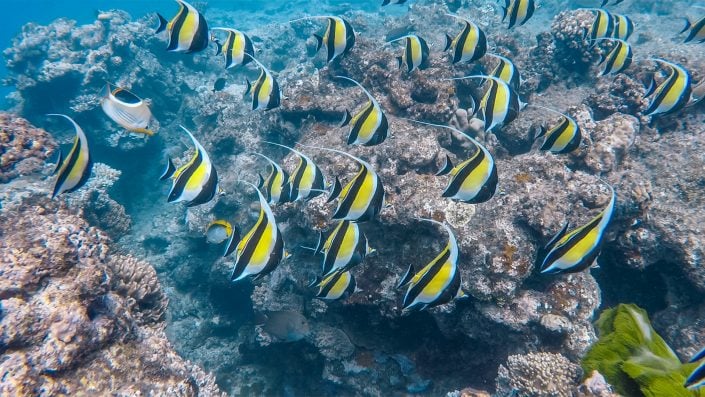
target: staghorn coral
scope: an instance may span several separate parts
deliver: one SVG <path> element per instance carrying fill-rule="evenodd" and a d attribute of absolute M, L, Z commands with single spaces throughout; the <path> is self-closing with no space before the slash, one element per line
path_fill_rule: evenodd
<path fill-rule="evenodd" d="M 552 353 L 529 353 L 522 355 L 515 355 L 508 357 L 506 365 L 500 366 L 497 381 L 497 395 L 506 396 L 512 395 L 524 397 L 570 397 L 574 395 L 574 385 L 580 374 L 580 368 L 560 354 Z"/>

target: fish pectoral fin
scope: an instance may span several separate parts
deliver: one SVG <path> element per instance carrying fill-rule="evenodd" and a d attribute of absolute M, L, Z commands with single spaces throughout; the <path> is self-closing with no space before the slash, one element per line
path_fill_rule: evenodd
<path fill-rule="evenodd" d="M 168 22 L 161 14 L 157 13 L 158 23 L 158 25 L 155 31 L 155 35 L 165 30 L 168 24 Z"/>
<path fill-rule="evenodd" d="M 402 288 L 407 285 L 409 284 L 415 274 L 414 268 L 412 264 L 410 264 L 405 274 L 401 279 L 397 286 L 398 289 Z"/>
<path fill-rule="evenodd" d="M 339 196 L 342 191 L 342 185 L 338 177 L 336 176 L 335 182 L 330 193 L 328 198 L 326 202 L 329 203 L 334 200 Z"/>
<path fill-rule="evenodd" d="M 398 69 L 401 69 L 403 65 L 403 60 L 401 56 L 397 56 L 396 58 L 397 66 Z"/>
<path fill-rule="evenodd" d="M 438 176 L 445 175 L 449 174 L 454 167 L 450 158 L 448 154 L 446 154 L 445 158 L 444 163 L 441 167 L 436 173 L 435 175 Z"/>

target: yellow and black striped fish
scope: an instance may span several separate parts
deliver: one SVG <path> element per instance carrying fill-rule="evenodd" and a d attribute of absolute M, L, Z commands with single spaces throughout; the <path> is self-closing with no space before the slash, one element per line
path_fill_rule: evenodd
<path fill-rule="evenodd" d="M 546 274 L 571 273 L 582 271 L 592 266 L 601 252 L 601 248 L 605 233 L 613 214 L 616 201 L 616 195 L 614 190 L 611 186 L 607 185 L 611 193 L 611 197 L 607 206 L 587 224 L 567 232 L 568 227 L 567 223 L 543 248 L 538 250 L 537 261 L 540 265 L 541 273 Z"/>
<path fill-rule="evenodd" d="M 654 96 L 646 110 L 644 111 L 644 115 L 649 116 L 664 115 L 673 113 L 685 107 L 688 103 L 691 97 L 691 78 L 689 72 L 679 65 L 662 59 L 653 58 L 652 61 L 670 68 L 670 74 L 662 83 L 657 86 L 653 92 Z"/>
<path fill-rule="evenodd" d="M 399 283 L 398 288 L 408 287 L 402 303 L 403 312 L 414 309 L 423 310 L 447 303 L 457 298 L 463 298 L 467 296 L 461 288 L 461 279 L 458 267 L 459 250 L 457 242 L 452 230 L 446 224 L 430 219 L 419 218 L 419 220 L 429 222 L 440 225 L 447 231 L 449 240 L 446 246 L 434 259 L 418 272 L 415 273 L 412 264 Z"/>
<path fill-rule="evenodd" d="M 269 70 L 265 67 L 255 58 L 246 53 L 245 56 L 253 60 L 258 66 L 260 70 L 260 74 L 257 80 L 252 84 L 246 78 L 246 88 L 245 95 L 251 94 L 252 99 L 252 110 L 270 110 L 280 106 L 281 98 L 281 94 L 279 85 L 276 79 L 271 74 Z"/>
<path fill-rule="evenodd" d="M 351 125 L 347 143 L 353 145 L 373 146 L 383 142 L 387 138 L 389 125 L 387 117 L 376 99 L 358 82 L 350 78 L 343 76 L 335 76 L 336 78 L 348 80 L 361 88 L 368 98 L 368 102 L 355 116 L 351 116 L 350 112 L 346 109 L 343 119 L 341 123 L 341 127 Z"/>
<path fill-rule="evenodd" d="M 260 205 L 260 210 L 258 219 L 254 226 L 249 230 L 239 242 L 235 239 L 235 233 L 228 242 L 224 257 L 235 251 L 235 267 L 230 278 L 231 281 L 238 281 L 252 275 L 255 281 L 270 273 L 278 266 L 281 261 L 289 256 L 285 251 L 283 239 L 272 211 L 261 191 L 248 182 L 240 181 L 253 187 L 257 192 Z"/>
<path fill-rule="evenodd" d="M 445 163 L 436 174 L 437 176 L 449 174 L 451 178 L 442 196 L 469 204 L 478 204 L 490 200 L 495 194 L 498 181 L 498 175 L 494 158 L 486 148 L 476 140 L 465 133 L 452 127 L 407 119 L 403 120 L 430 126 L 449 129 L 469 139 L 476 149 L 471 157 L 454 167 L 450 159 L 446 154 Z"/>
<path fill-rule="evenodd" d="M 696 86 L 694 83 L 691 94 L 691 98 L 687 106 L 693 106 L 701 102 L 705 97 L 705 79 L 700 81 Z"/>
<path fill-rule="evenodd" d="M 155 132 L 149 127 L 153 120 L 153 116 L 147 103 L 128 90 L 118 87 L 112 88 L 108 82 L 102 93 L 101 106 L 105 114 L 112 120 L 130 132 L 139 133 L 151 136 Z"/>
<path fill-rule="evenodd" d="M 196 139 L 191 132 L 184 127 L 180 126 L 189 136 L 194 144 L 195 150 L 194 155 L 189 162 L 177 169 L 173 165 L 170 158 L 168 160 L 166 170 L 160 179 L 164 180 L 169 178 L 173 179 L 172 187 L 168 196 L 168 202 L 186 202 L 189 207 L 206 203 L 215 197 L 218 190 L 218 178 L 216 170 L 211 161 L 208 154 L 203 147 Z"/>
<path fill-rule="evenodd" d="M 537 105 L 531 105 L 529 106 L 555 113 L 561 117 L 560 121 L 555 125 L 549 129 L 542 125 L 540 130 L 535 139 L 544 137 L 544 141 L 539 150 L 548 151 L 554 154 L 564 154 L 572 152 L 579 147 L 582 139 L 581 129 L 575 119 L 564 113 L 545 107 Z"/>
<path fill-rule="evenodd" d="M 519 112 L 525 105 L 519 98 L 518 94 L 503 80 L 494 76 L 465 76 L 467 77 L 454 78 L 448 80 L 481 79 L 486 80 L 490 83 L 481 101 L 478 111 L 485 124 L 484 127 L 485 131 L 490 132 L 497 128 L 508 124 L 517 118 Z"/>
<path fill-rule="evenodd" d="M 692 23 L 689 19 L 685 18 L 685 25 L 679 34 L 686 33 L 684 32 L 689 31 L 684 41 L 686 43 L 696 40 L 699 44 L 705 42 L 705 17 L 703 17 L 694 23 Z"/>
<path fill-rule="evenodd" d="M 614 30 L 614 18 L 607 10 L 601 9 L 588 9 L 591 11 L 595 12 L 595 18 L 592 24 L 586 33 L 586 37 L 589 41 L 591 45 L 594 45 L 596 39 L 612 37 Z"/>
<path fill-rule="evenodd" d="M 332 16 L 310 16 L 289 21 L 291 23 L 303 20 L 316 19 L 327 19 L 327 26 L 323 35 L 315 34 L 313 35 L 317 42 L 316 53 L 325 45 L 327 52 L 327 63 L 345 55 L 351 50 L 355 43 L 356 38 L 354 30 L 348 21 L 340 17 Z"/>
<path fill-rule="evenodd" d="M 90 176 L 92 168 L 92 161 L 86 136 L 83 130 L 73 119 L 66 115 L 60 114 L 49 114 L 46 116 L 56 116 L 66 118 L 73 126 L 76 133 L 72 147 L 64 161 L 60 150 L 56 166 L 54 172 L 57 176 L 52 194 L 52 199 L 63 193 L 72 192 L 83 186 Z"/>
<path fill-rule="evenodd" d="M 446 43 L 444 51 L 452 50 L 452 63 L 455 64 L 459 62 L 473 62 L 481 58 L 487 52 L 487 41 L 485 33 L 474 23 L 468 20 L 458 16 L 450 14 L 445 14 L 462 21 L 465 25 L 462 31 L 454 38 L 446 33 Z"/>
<path fill-rule="evenodd" d="M 683 386 L 691 390 L 695 390 L 701 388 L 705 385 L 705 361 L 703 361 L 690 373 Z M 687 363 L 695 363 L 702 360 L 705 356 L 705 348 L 703 348 L 694 355 Z"/>
<path fill-rule="evenodd" d="M 633 33 L 635 28 L 633 21 L 627 16 L 622 14 L 614 14 L 614 26 L 615 24 L 613 35 L 614 38 L 623 40 L 627 41 Z"/>
<path fill-rule="evenodd" d="M 503 11 L 503 15 L 502 22 L 508 19 L 509 20 L 509 24 L 508 28 L 511 29 L 515 26 L 521 26 L 529 20 L 533 15 L 535 11 L 535 4 L 534 0 L 505 0 L 505 6 L 502 7 Z"/>
<path fill-rule="evenodd" d="M 309 286 L 318 288 L 316 295 L 317 298 L 325 300 L 337 300 L 348 297 L 355 292 L 356 286 L 355 279 L 351 272 L 340 269 L 322 278 L 317 277 Z"/>
<path fill-rule="evenodd" d="M 289 183 L 289 175 L 282 167 L 269 157 L 260 153 L 254 152 L 252 153 L 266 160 L 269 164 L 271 169 L 269 175 L 264 179 L 260 174 L 260 179 L 257 187 L 263 191 L 268 204 L 278 204 L 285 203 L 289 201 L 291 187 Z"/>
<path fill-rule="evenodd" d="M 489 75 L 496 77 L 508 84 L 511 88 L 515 90 L 519 89 L 521 78 L 519 71 L 511 60 L 498 54 L 487 53 L 486 55 L 495 58 L 499 61 L 497 65 Z"/>
<path fill-rule="evenodd" d="M 167 21 L 162 15 L 158 14 L 159 24 L 156 34 L 166 30 L 169 38 L 168 43 L 167 50 L 175 52 L 197 52 L 205 49 L 208 45 L 209 39 L 207 22 L 203 16 L 195 8 L 185 1 L 181 0 L 176 0 L 180 7 L 179 11 L 171 21 Z"/>
<path fill-rule="evenodd" d="M 322 231 L 319 237 L 319 241 L 314 251 L 315 253 L 324 255 L 322 270 L 324 277 L 340 269 L 347 270 L 360 264 L 368 254 L 372 254 L 375 250 L 371 248 L 365 235 L 358 224 L 347 220 L 342 220 L 338 224 L 325 240 Z"/>
<path fill-rule="evenodd" d="M 214 31 L 224 31 L 228 34 L 223 44 L 216 40 L 217 49 L 216 56 L 222 53 L 225 59 L 225 68 L 227 69 L 241 65 L 245 65 L 251 62 L 254 56 L 254 48 L 251 40 L 247 35 L 237 29 L 217 27 L 211 29 Z"/>
<path fill-rule="evenodd" d="M 334 149 L 310 146 L 312 148 L 334 152 L 348 157 L 357 162 L 360 168 L 357 174 L 343 188 L 337 176 L 332 190 L 328 198 L 328 202 L 339 199 L 338 204 L 332 218 L 338 220 L 347 220 L 355 222 L 364 222 L 376 219 L 383 207 L 385 202 L 385 192 L 381 179 L 370 164 L 363 160 L 346 152 Z"/>
<path fill-rule="evenodd" d="M 412 35 L 406 35 L 390 41 L 388 43 L 404 40 L 404 50 L 401 56 L 396 57 L 399 69 L 406 65 L 407 72 L 410 73 L 417 69 L 420 70 L 426 69 L 429 65 L 429 60 L 430 50 L 426 41 L 422 38 L 420 36 L 411 34 Z"/>
<path fill-rule="evenodd" d="M 263 142 L 281 147 L 290 151 L 299 157 L 299 162 L 296 168 L 289 178 L 289 185 L 290 189 L 289 196 L 289 201 L 305 200 L 309 200 L 318 196 L 325 192 L 326 185 L 325 176 L 319 167 L 307 156 L 301 152 L 288 146 L 272 142 L 264 141 Z"/>
<path fill-rule="evenodd" d="M 633 59 L 633 53 L 631 45 L 624 40 L 611 38 L 603 38 L 597 40 L 605 40 L 613 43 L 613 46 L 607 55 L 601 55 L 600 64 L 604 64 L 600 76 L 603 76 L 609 74 L 617 74 L 622 72 L 628 68 L 631 64 Z"/>

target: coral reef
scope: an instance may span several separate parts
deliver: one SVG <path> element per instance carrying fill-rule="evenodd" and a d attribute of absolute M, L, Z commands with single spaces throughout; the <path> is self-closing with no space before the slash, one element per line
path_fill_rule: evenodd
<path fill-rule="evenodd" d="M 32 127 L 27 121 L 10 113 L 0 112 L 0 183 L 6 183 L 18 176 L 30 174 L 41 169 L 48 158 L 56 147 L 56 141 L 44 130 Z"/>
<path fill-rule="evenodd" d="M 576 382 L 580 375 L 579 367 L 560 354 L 546 353 L 530 353 L 525 355 L 515 355 L 508 357 L 506 365 L 500 366 L 497 381 L 497 387 L 496 394 L 501 395 L 510 395 L 544 397 L 569 397 L 574 395 L 573 390 Z"/>

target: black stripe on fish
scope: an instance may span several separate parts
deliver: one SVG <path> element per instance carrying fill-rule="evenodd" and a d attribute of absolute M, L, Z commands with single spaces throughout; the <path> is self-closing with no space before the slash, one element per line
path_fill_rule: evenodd
<path fill-rule="evenodd" d="M 174 20 L 170 34 L 169 43 L 166 51 L 172 51 L 177 49 L 179 45 L 179 40 L 180 32 L 187 17 L 189 9 L 183 4 L 179 3 L 181 7 L 177 15 Z"/>
<path fill-rule="evenodd" d="M 327 35 L 323 36 L 327 38 L 326 46 L 327 52 L 327 61 L 328 63 L 332 61 L 336 54 L 335 54 L 336 28 L 337 23 L 335 19 L 329 17 L 328 30 Z"/>
<path fill-rule="evenodd" d="M 203 157 L 201 151 L 197 149 L 196 157 L 194 161 L 184 171 L 180 173 L 168 197 L 167 202 L 172 202 L 178 199 L 182 195 L 186 185 L 193 174 L 198 168 L 203 161 Z"/>
<path fill-rule="evenodd" d="M 176 170 L 176 168 L 173 163 L 170 157 L 167 157 L 167 163 L 163 172 L 159 179 L 161 180 L 165 180 L 171 177 L 172 177 Z"/>
<path fill-rule="evenodd" d="M 456 42 L 454 50 L 453 64 L 460 62 L 462 58 L 465 41 L 467 40 L 469 35 L 472 28 L 471 24 L 465 21 L 465 27 L 461 32 Z"/>
<path fill-rule="evenodd" d="M 233 61 L 233 51 L 236 34 L 233 32 L 228 32 L 228 36 L 225 47 L 226 47 L 225 58 L 225 68 L 229 68 L 232 65 Z M 249 60 L 249 58 L 245 57 L 246 58 Z"/>
<path fill-rule="evenodd" d="M 397 285 L 397 289 L 402 288 L 407 285 L 412 279 L 415 273 L 414 268 L 412 264 L 410 264 L 405 274 L 401 278 L 398 284 Z"/>
<path fill-rule="evenodd" d="M 198 27 L 195 33 L 191 39 L 190 45 L 187 52 L 197 52 L 207 48 L 209 43 L 209 39 L 207 23 L 205 19 L 201 13 L 198 13 Z"/>
<path fill-rule="evenodd" d="M 689 388 L 695 388 L 701 386 L 705 381 L 705 362 L 702 363 L 689 375 L 684 384 L 684 387 Z"/>
<path fill-rule="evenodd" d="M 203 204 L 208 202 L 214 198 L 217 192 L 218 185 L 218 181 L 217 172 L 215 167 L 211 167 L 211 172 L 209 178 L 203 186 L 198 194 L 194 199 L 187 203 L 187 207 L 191 207 Z"/>
<path fill-rule="evenodd" d="M 353 27 L 350 25 L 348 21 L 342 18 L 341 19 L 343 22 L 345 28 L 346 38 L 346 45 L 344 51 L 339 55 L 342 56 L 346 54 L 351 50 L 355 43 L 356 39 Z"/>

